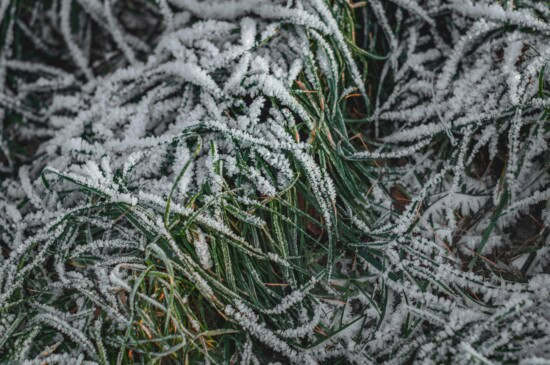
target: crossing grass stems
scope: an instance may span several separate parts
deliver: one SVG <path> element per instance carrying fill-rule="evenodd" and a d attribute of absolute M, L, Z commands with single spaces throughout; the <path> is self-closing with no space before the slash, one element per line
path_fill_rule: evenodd
<path fill-rule="evenodd" d="M 341 0 L 275 1 L 117 0 L 1 0 L 0 5 L 0 118 L 2 122 L 0 208 L 0 358 L 3 362 L 34 363 L 274 363 L 543 363 L 550 358 L 548 266 L 550 180 L 548 163 L 549 109 L 546 66 L 550 53 L 548 7 L 541 2 L 379 1 L 354 3 Z M 529 238 L 515 239 L 522 226 Z"/>

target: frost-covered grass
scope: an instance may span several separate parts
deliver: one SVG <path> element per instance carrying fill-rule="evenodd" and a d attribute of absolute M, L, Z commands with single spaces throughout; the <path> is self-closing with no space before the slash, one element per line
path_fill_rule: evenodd
<path fill-rule="evenodd" d="M 268 0 L 0 0 L 0 170 L 0 362 L 11 363 L 324 363 L 547 363 L 550 359 L 550 279 L 548 275 L 550 232 L 549 76 L 544 71 L 550 57 L 550 7 L 544 2 L 426 0 L 367 1 L 319 0 L 272 1 Z"/>

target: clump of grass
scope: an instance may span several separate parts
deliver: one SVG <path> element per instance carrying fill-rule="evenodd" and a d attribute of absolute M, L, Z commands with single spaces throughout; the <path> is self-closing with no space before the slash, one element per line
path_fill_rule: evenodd
<path fill-rule="evenodd" d="M 282 123 L 283 129 L 265 132 L 285 133 L 284 145 L 249 134 L 235 134 L 220 124 L 204 122 L 180 126 L 175 135 L 159 138 L 138 151 L 132 146 L 105 159 L 103 149 L 97 151 L 98 163 L 94 163 L 94 148 L 111 143 L 92 120 L 105 117 L 96 111 L 105 94 L 114 92 L 117 108 L 138 105 L 145 98 L 153 98 L 166 118 L 174 118 L 175 110 L 168 105 L 172 100 L 182 103 L 181 93 L 189 95 L 187 103 L 193 103 L 200 89 L 188 83 L 171 85 L 169 79 L 158 79 L 155 70 L 173 64 L 163 51 L 141 71 L 151 75 L 143 79 L 132 69 L 120 80 L 115 76 L 96 86 L 95 95 L 80 91 L 72 105 L 57 95 L 60 105 L 47 120 L 59 120 L 58 134 L 40 146 L 32 173 L 44 168 L 41 181 L 28 188 L 39 192 L 22 201 L 24 211 L 62 202 L 64 209 L 58 214 L 33 215 L 34 220 L 51 223 L 26 240 L 17 253 L 10 254 L 5 263 L 8 275 L 4 310 L 15 324 L 6 337 L 6 359 L 40 358 L 54 360 L 56 353 L 103 362 L 161 361 L 193 361 L 204 359 L 216 362 L 251 351 L 251 341 L 270 351 L 254 351 L 246 356 L 260 359 L 325 357 L 304 350 L 322 340 L 341 347 L 329 338 L 346 326 L 319 323 L 327 315 L 318 296 L 327 301 L 336 300 L 340 294 L 321 294 L 348 242 L 357 242 L 361 234 L 346 217 L 366 203 L 363 193 L 371 183 L 363 178 L 369 166 L 348 160 L 338 152 L 338 144 L 355 150 L 348 138 L 361 124 L 348 124 L 351 103 L 366 113 L 365 97 L 353 85 L 359 69 L 365 69 L 369 54 L 357 51 L 355 61 L 343 40 L 353 42 L 356 18 L 353 8 L 345 6 L 334 15 L 344 32 L 339 38 L 324 23 L 301 26 L 284 19 L 267 38 L 258 35 L 249 52 L 275 56 L 281 37 L 306 46 L 286 97 L 281 97 L 275 78 L 242 80 L 233 102 L 224 101 L 227 97 L 212 93 L 228 106 L 223 112 L 229 125 L 240 118 L 267 118 L 270 123 Z M 142 132 L 162 136 L 168 121 L 159 119 Z M 247 30 L 235 22 L 228 39 L 240 39 Z M 65 172 L 46 166 L 59 166 L 68 156 L 76 163 Z M 265 97 L 250 99 L 246 90 L 257 93 L 257 82 L 263 83 Z M 224 69 L 210 77 L 221 86 L 230 74 Z M 250 329 L 242 320 L 245 310 L 258 316 Z M 74 139 L 93 148 L 86 151 L 65 144 Z M 82 127 L 62 127 L 68 115 Z M 274 344 L 255 328 L 282 339 Z M 76 57 L 76 65 L 94 65 L 92 58 L 84 62 Z M 41 279 L 32 279 L 38 270 L 49 274 Z M 102 71 L 93 68 L 82 71 L 82 76 Z M 203 88 L 193 75 L 182 75 Z M 360 215 L 365 220 L 375 219 L 366 211 Z M 321 16 L 332 16 L 327 8 Z M 144 117 L 157 118 L 154 111 Z M 168 29 L 164 40 L 172 39 Z M 224 143 L 232 144 L 229 154 Z"/>
<path fill-rule="evenodd" d="M 547 355 L 547 276 L 534 276 L 546 266 L 547 219 L 534 242 L 513 252 L 530 256 L 519 274 L 500 260 L 498 251 L 510 246 L 502 233 L 531 207 L 540 220 L 548 186 L 547 141 L 548 104 L 544 68 L 549 48 L 542 43 L 548 31 L 540 5 L 527 3 L 514 10 L 494 5 L 460 5 L 450 3 L 313 1 L 284 4 L 256 1 L 204 4 L 186 0 L 150 2 L 42 1 L 8 1 L 0 4 L 3 67 L 6 96 L 2 98 L 4 173 L 2 188 L 0 308 L 0 359 L 9 362 L 183 363 L 200 362 L 268 363 L 272 361 L 318 363 L 517 361 Z M 29 151 L 21 152 L 25 140 L 32 140 Z M 509 151 L 500 164 L 499 151 Z M 48 28 L 43 39 L 35 34 Z M 516 72 L 523 81 L 513 83 Z"/>

